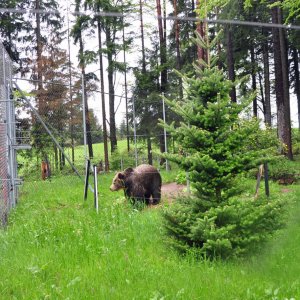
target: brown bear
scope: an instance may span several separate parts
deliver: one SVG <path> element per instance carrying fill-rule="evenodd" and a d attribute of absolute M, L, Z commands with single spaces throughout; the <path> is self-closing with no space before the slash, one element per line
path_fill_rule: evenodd
<path fill-rule="evenodd" d="M 145 201 L 146 204 L 159 204 L 161 197 L 161 187 L 162 181 L 161 176 L 158 170 L 154 167 L 146 164 L 142 164 L 135 168 L 128 168 L 123 171 L 116 174 L 110 187 L 110 191 L 117 191 L 124 188 L 124 193 L 126 198 L 132 199 L 132 201 Z M 152 202 L 149 200 L 152 195 Z"/>

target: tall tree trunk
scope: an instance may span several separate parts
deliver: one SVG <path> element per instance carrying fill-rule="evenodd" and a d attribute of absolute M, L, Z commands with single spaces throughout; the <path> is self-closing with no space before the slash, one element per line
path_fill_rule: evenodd
<path fill-rule="evenodd" d="M 37 61 L 37 74 L 38 88 L 37 92 L 38 102 L 38 111 L 40 115 L 46 114 L 43 96 L 42 97 L 43 86 L 42 65 L 42 49 L 41 28 L 41 23 L 40 14 L 36 12 L 36 41 Z M 36 0 L 35 3 L 35 8 L 36 10 L 40 10 L 40 0 Z"/>
<path fill-rule="evenodd" d="M 62 170 L 63 168 L 63 154 L 61 150 L 59 149 L 58 153 L 59 151 L 59 169 Z"/>
<path fill-rule="evenodd" d="M 147 146 L 148 160 L 148 164 L 152 165 L 153 163 L 152 148 L 151 138 L 149 133 L 147 130 Z"/>
<path fill-rule="evenodd" d="M 298 114 L 298 127 L 300 131 L 300 86 L 299 67 L 299 59 L 298 54 L 299 56 L 298 50 L 295 48 L 293 48 L 292 51 L 293 62 L 294 80 L 295 80 L 294 85 L 294 91 L 296 95 L 297 100 Z"/>
<path fill-rule="evenodd" d="M 100 82 L 101 88 L 101 94 L 102 114 L 103 137 L 104 151 L 104 155 L 105 171 L 108 172 L 109 170 L 108 146 L 107 126 L 106 125 L 106 112 L 105 101 L 104 80 L 103 59 L 102 53 L 101 51 L 102 47 L 101 26 L 101 22 L 99 17 L 97 21 L 98 37 L 99 58 Z"/>
<path fill-rule="evenodd" d="M 263 77 L 260 71 L 261 70 L 258 70 L 257 75 L 258 75 L 258 79 L 260 90 L 261 100 L 263 108 L 264 118 L 265 120 L 265 113 L 266 109 L 265 102 L 264 87 L 263 82 Z M 266 122 L 265 123 L 266 125 Z"/>
<path fill-rule="evenodd" d="M 194 42 L 191 48 L 192 53 L 191 57 L 193 60 L 194 62 L 198 57 L 197 49 L 198 51 L 196 44 L 195 46 Z M 195 0 L 192 0 L 191 3 L 191 12 L 192 12 L 190 16 L 194 18 L 196 18 L 196 14 L 195 10 L 197 3 L 195 5 Z M 192 29 L 193 34 L 197 29 L 197 23 L 195 22 L 193 22 L 192 27 L 193 31 Z"/>
<path fill-rule="evenodd" d="M 143 13 L 143 10 L 142 1 L 140 0 L 140 22 L 141 34 L 142 54 L 142 74 L 145 75 L 146 73 L 146 65 L 145 52 L 144 33 Z M 147 149 L 148 163 L 149 164 L 151 165 L 153 163 L 152 156 L 152 150 L 150 134 L 150 130 L 146 130 Z M 148 114 L 149 110 L 149 106 L 146 100 L 148 98 L 147 97 L 146 93 L 142 90 L 141 93 L 141 97 L 145 102 L 145 107 L 146 115 Z"/>
<path fill-rule="evenodd" d="M 146 66 L 145 53 L 145 49 L 144 32 L 143 14 L 143 9 L 142 0 L 140 0 L 139 4 L 140 6 L 140 20 L 141 36 L 142 54 L 142 72 L 146 72 Z"/>
<path fill-rule="evenodd" d="M 217 65 L 219 70 L 222 70 L 224 67 L 224 63 L 223 65 L 222 59 L 220 59 L 222 54 L 220 53 L 222 53 L 222 49 L 221 42 L 219 39 L 217 42 L 217 49 L 218 61 Z M 216 10 L 216 17 L 218 20 L 219 16 L 220 8 L 217 7 Z M 214 30 L 215 34 L 217 34 L 218 30 L 216 27 Z"/>
<path fill-rule="evenodd" d="M 163 94 L 166 90 L 167 84 L 167 75 L 166 60 L 167 62 L 166 55 L 166 41 L 164 31 L 165 33 L 165 28 L 163 27 L 162 16 L 162 12 L 160 0 L 156 0 L 157 6 L 158 26 L 159 33 L 160 47 L 160 55 L 161 75 L 161 79 L 160 90 Z"/>
<path fill-rule="evenodd" d="M 54 158 L 55 164 L 54 162 L 56 171 L 58 170 L 58 149 L 56 145 L 54 147 Z"/>
<path fill-rule="evenodd" d="M 164 31 L 165 33 L 165 29 L 163 26 L 162 17 L 162 13 L 161 4 L 160 0 L 156 0 L 157 7 L 158 27 L 159 34 L 160 48 L 160 62 L 161 70 L 160 79 L 161 77 L 160 86 L 160 92 L 164 94 L 166 92 L 167 84 L 167 73 L 166 60 L 167 62 L 166 55 L 166 41 Z M 164 139 L 160 137 L 159 141 L 160 147 L 160 152 L 163 153 L 165 152 L 165 146 Z M 163 157 L 160 162 L 160 164 L 162 164 L 166 161 Z"/>
<path fill-rule="evenodd" d="M 69 10 L 68 8 L 67 17 L 67 25 L 68 45 L 68 61 L 69 81 L 69 95 L 70 113 L 70 117 L 69 121 L 71 140 L 71 156 L 72 162 L 74 165 L 75 159 L 75 149 L 74 130 L 74 114 L 73 99 L 72 80 L 72 71 L 70 42 L 70 37 L 69 18 Z"/>
<path fill-rule="evenodd" d="M 255 52 L 254 47 L 252 44 L 250 49 L 251 65 L 251 72 L 252 86 L 252 90 L 255 92 L 257 88 L 256 77 L 256 69 Z M 257 102 L 257 98 L 255 95 L 255 97 L 253 100 L 253 116 L 257 118 L 258 116 Z"/>
<path fill-rule="evenodd" d="M 166 12 L 166 0 L 163 0 L 163 18 L 164 16 L 163 23 L 163 37 L 166 45 L 167 38 L 166 27 L 167 26 L 166 23 L 167 25 Z"/>
<path fill-rule="evenodd" d="M 61 143 L 62 150 L 63 148 L 63 151 L 61 151 L 61 168 L 62 170 L 65 165 L 65 158 L 64 151 L 63 153 L 64 150 L 64 142 Z"/>
<path fill-rule="evenodd" d="M 115 117 L 115 103 L 114 86 L 113 77 L 114 73 L 113 62 L 113 57 L 112 52 L 109 50 L 107 52 L 108 66 L 108 70 L 107 74 L 108 74 L 109 96 L 109 107 L 110 133 L 111 149 L 111 153 L 113 153 L 117 148 L 116 126 Z M 112 42 L 111 37 L 111 31 L 109 25 L 106 28 L 106 38 L 107 48 L 109 49 L 110 47 Z"/>
<path fill-rule="evenodd" d="M 265 107 L 264 114 L 265 122 L 268 126 L 272 127 L 271 107 L 271 100 L 270 96 L 271 92 L 270 85 L 270 80 L 269 59 L 269 54 L 268 37 L 268 33 L 265 28 L 264 30 L 263 28 L 263 37 L 264 35 L 262 47 L 263 62 L 264 82 L 264 93 L 265 91 L 264 106 Z"/>
<path fill-rule="evenodd" d="M 83 42 L 81 34 L 80 35 L 79 44 L 79 49 L 81 60 L 80 64 L 82 77 L 83 93 L 84 102 L 85 106 L 86 129 L 86 135 L 88 148 L 88 152 L 89 158 L 93 158 L 93 153 L 92 138 L 91 133 L 90 118 L 88 105 L 87 96 L 86 83 L 85 64 L 83 56 L 84 55 L 83 46 Z"/>
<path fill-rule="evenodd" d="M 205 36 L 206 34 L 205 30 L 205 26 L 204 22 L 200 21 L 196 23 L 198 24 L 197 25 L 196 29 L 198 33 L 202 38 L 204 40 L 205 40 Z M 206 62 L 207 59 L 206 58 L 207 55 L 206 50 L 199 46 L 197 46 L 197 56 L 198 60 L 202 60 L 201 59 Z M 200 0 L 197 0 L 196 3 L 197 9 L 201 8 L 200 7 Z"/>
<path fill-rule="evenodd" d="M 291 132 L 290 112 L 289 95 L 288 68 L 287 60 L 286 41 L 284 33 L 282 29 L 273 28 L 274 57 L 275 75 L 275 90 L 276 94 L 277 114 L 278 137 L 285 146 L 287 148 L 282 150 L 289 159 L 293 159 L 292 149 Z M 281 9 L 277 7 L 272 7 L 272 22 L 275 24 L 282 24 Z"/>
<path fill-rule="evenodd" d="M 124 17 L 122 20 L 123 24 L 122 29 L 123 50 L 123 59 L 125 68 L 124 73 L 124 81 L 125 97 L 126 115 L 126 131 L 127 149 L 128 154 L 130 150 L 129 125 L 129 121 L 128 106 L 128 94 L 127 75 L 127 68 L 126 53 L 125 34 L 125 30 Z"/>
<path fill-rule="evenodd" d="M 227 60 L 228 76 L 229 80 L 233 81 L 234 83 L 235 79 L 234 59 L 233 37 L 232 39 L 232 29 L 230 25 L 228 26 L 226 26 L 226 32 L 227 52 Z M 236 93 L 236 89 L 234 85 L 230 93 L 231 101 L 233 102 L 237 102 Z"/>
<path fill-rule="evenodd" d="M 177 19 L 178 15 L 177 8 L 177 0 L 173 0 L 174 14 L 175 19 L 174 28 L 175 34 L 176 52 L 176 69 L 179 71 L 181 68 L 181 63 L 180 44 L 180 33 L 179 20 Z M 183 97 L 183 90 L 182 79 L 180 75 L 179 78 L 179 96 L 181 100 Z"/>

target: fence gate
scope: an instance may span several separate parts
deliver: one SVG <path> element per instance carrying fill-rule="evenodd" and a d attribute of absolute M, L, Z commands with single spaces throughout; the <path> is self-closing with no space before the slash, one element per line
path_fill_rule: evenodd
<path fill-rule="evenodd" d="M 1 43 L 0 44 L 0 225 L 5 226 L 7 223 L 8 214 L 10 209 L 16 205 L 18 197 L 18 185 L 20 182 L 17 177 L 17 165 L 16 152 L 18 148 L 22 148 L 22 145 L 16 145 L 16 126 L 14 101 L 12 95 L 12 63 L 9 56 Z"/>

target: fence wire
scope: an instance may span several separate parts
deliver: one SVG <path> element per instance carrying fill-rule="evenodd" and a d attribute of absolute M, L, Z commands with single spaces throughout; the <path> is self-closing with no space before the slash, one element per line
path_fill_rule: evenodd
<path fill-rule="evenodd" d="M 17 147 L 16 143 L 15 118 L 15 111 L 13 99 L 11 97 L 12 64 L 10 59 L 2 44 L 0 44 L 0 222 L 2 226 L 6 226 L 7 222 L 9 210 L 16 204 L 18 197 L 18 191 L 17 166 L 16 153 Z"/>

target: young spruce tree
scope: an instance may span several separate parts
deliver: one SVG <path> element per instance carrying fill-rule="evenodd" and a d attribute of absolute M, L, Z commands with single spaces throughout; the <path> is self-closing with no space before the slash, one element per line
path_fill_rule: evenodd
<path fill-rule="evenodd" d="M 176 203 L 165 212 L 165 226 L 174 246 L 183 251 L 189 251 L 192 246 L 194 251 L 204 257 L 227 257 L 240 254 L 258 245 L 268 236 L 282 225 L 282 214 L 283 202 L 275 199 L 241 199 L 236 177 L 240 174 L 270 159 L 273 152 L 269 150 L 274 144 L 271 139 L 266 142 L 261 140 L 261 135 L 268 136 L 265 131 L 260 129 L 257 119 L 247 119 L 240 117 L 252 101 L 251 96 L 247 99 L 239 99 L 238 103 L 231 102 L 230 93 L 233 83 L 225 78 L 224 72 L 216 67 L 206 64 L 203 69 L 203 61 L 201 66 L 194 64 L 194 74 L 182 75 L 185 91 L 183 99 L 179 100 L 166 100 L 171 109 L 183 119 L 180 126 L 163 124 L 167 130 L 177 141 L 180 146 L 179 154 L 167 154 L 166 158 L 177 163 L 184 170 L 188 172 L 190 181 L 195 191 L 190 197 L 177 199 Z"/>

